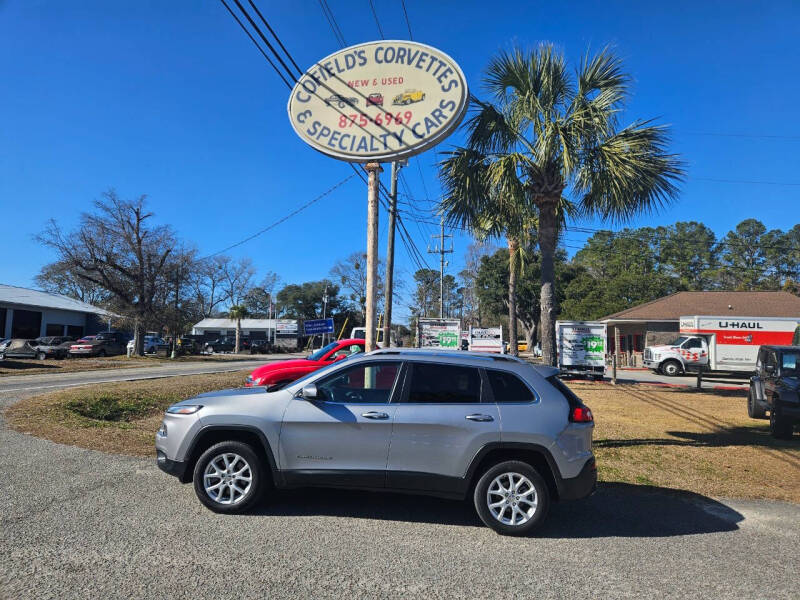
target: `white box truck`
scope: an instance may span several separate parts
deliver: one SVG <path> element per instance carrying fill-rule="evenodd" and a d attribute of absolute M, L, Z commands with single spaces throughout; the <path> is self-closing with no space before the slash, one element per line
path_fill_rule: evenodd
<path fill-rule="evenodd" d="M 502 333 L 502 327 L 480 328 L 470 327 L 469 332 L 469 342 L 468 347 L 469 351 L 475 351 L 497 353 L 504 353 L 504 345 Z"/>
<path fill-rule="evenodd" d="M 584 375 L 594 378 L 603 378 L 605 364 L 607 328 L 605 323 L 582 321 L 557 321 L 555 325 L 558 359 L 558 366 L 563 373 Z"/>
<path fill-rule="evenodd" d="M 800 324 L 800 316 L 795 318 L 720 316 L 686 316 L 680 318 L 679 334 L 674 341 L 668 344 L 645 348 L 643 360 L 645 366 L 655 371 L 671 376 L 698 371 L 750 372 L 755 370 L 759 346 L 764 345 L 790 345 Z"/>
<path fill-rule="evenodd" d="M 433 348 L 445 350 L 460 350 L 461 323 L 459 319 L 433 318 L 419 317 L 417 320 L 416 340 L 418 348 Z"/>

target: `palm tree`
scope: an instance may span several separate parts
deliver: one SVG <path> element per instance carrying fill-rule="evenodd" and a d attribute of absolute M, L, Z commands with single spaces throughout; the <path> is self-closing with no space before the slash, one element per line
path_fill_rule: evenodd
<path fill-rule="evenodd" d="M 241 329 L 241 319 L 249 317 L 249 310 L 243 305 L 231 305 L 228 312 L 228 317 L 233 320 L 236 320 L 235 339 L 235 344 L 234 353 L 240 353 Z"/>
<path fill-rule="evenodd" d="M 503 201 L 514 204 L 516 213 L 536 214 L 538 242 L 541 255 L 541 317 L 543 357 L 545 364 L 555 364 L 555 318 L 554 259 L 560 222 L 573 215 L 594 216 L 614 222 L 623 222 L 642 212 L 651 212 L 672 201 L 685 172 L 678 156 L 667 152 L 668 128 L 641 120 L 621 128 L 617 119 L 628 94 L 629 77 L 622 71 L 622 61 L 606 48 L 594 56 L 585 55 L 574 74 L 568 71 L 564 56 L 546 43 L 535 50 L 525 52 L 517 47 L 490 60 L 483 84 L 495 103 L 473 100 L 473 114 L 467 122 L 468 145 L 450 154 L 469 156 L 473 168 L 447 172 L 447 159 L 441 167 L 445 192 L 441 207 L 450 222 L 469 225 L 496 208 L 492 192 L 507 194 Z M 516 181 L 513 196 L 509 195 L 512 172 Z"/>

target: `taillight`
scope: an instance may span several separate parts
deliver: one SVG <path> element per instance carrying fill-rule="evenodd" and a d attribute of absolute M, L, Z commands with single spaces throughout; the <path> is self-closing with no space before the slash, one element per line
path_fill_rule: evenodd
<path fill-rule="evenodd" d="M 582 423 L 593 422 L 593 416 L 591 411 L 588 407 L 584 405 L 573 407 L 570 413 L 570 421 L 573 422 Z"/>

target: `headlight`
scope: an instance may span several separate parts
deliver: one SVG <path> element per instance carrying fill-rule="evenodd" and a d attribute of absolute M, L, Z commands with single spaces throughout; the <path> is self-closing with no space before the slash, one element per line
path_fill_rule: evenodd
<path fill-rule="evenodd" d="M 166 412 L 169 414 L 180 414 L 185 415 L 194 414 L 202 408 L 202 405 L 173 405 L 168 408 Z"/>
<path fill-rule="evenodd" d="M 168 432 L 166 423 L 162 422 L 161 426 L 160 427 L 157 432 L 158 437 L 167 437 L 167 432 Z"/>

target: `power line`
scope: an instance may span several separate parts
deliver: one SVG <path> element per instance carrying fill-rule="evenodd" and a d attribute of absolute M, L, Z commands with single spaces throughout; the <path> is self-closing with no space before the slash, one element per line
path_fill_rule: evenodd
<path fill-rule="evenodd" d="M 738 184 L 754 184 L 763 185 L 786 186 L 800 186 L 800 182 L 781 182 L 757 180 L 744 180 L 726 179 L 716 178 L 694 177 L 689 178 L 693 180 L 714 182 Z"/>
<path fill-rule="evenodd" d="M 248 0 L 250 4 L 272 35 L 276 40 L 283 51 L 290 60 L 299 73 L 302 73 L 303 71 L 294 60 L 292 56 L 288 52 L 285 47 L 253 1 L 254 0 Z"/>
<path fill-rule="evenodd" d="M 379 32 L 382 39 L 385 39 L 385 37 L 378 18 L 374 5 L 373 0 L 369 0 L 370 7 L 376 23 Z"/>
<path fill-rule="evenodd" d="M 239 9 L 262 40 L 267 46 L 274 56 L 283 67 L 293 81 L 296 81 L 296 77 L 280 56 L 254 21 L 241 4 L 239 0 L 234 0 L 234 1 Z"/>
<path fill-rule="evenodd" d="M 278 68 L 267 55 L 261 47 L 256 41 L 236 14 L 231 9 L 225 0 L 220 0 L 221 2 L 249 38 L 282 80 L 287 86 L 292 87 Z"/>
<path fill-rule="evenodd" d="M 400 0 L 408 30 L 410 40 L 413 40 L 413 36 L 412 33 L 409 19 L 404 0 Z"/>
<path fill-rule="evenodd" d="M 326 0 L 318 0 L 323 14 L 328 22 L 332 32 L 335 38 L 341 47 L 345 47 L 346 43 L 340 29 Z"/>
<path fill-rule="evenodd" d="M 796 140 L 800 140 L 800 136 L 790 135 L 766 134 L 729 133 L 719 132 L 682 131 L 682 133 L 689 135 L 700 136 L 723 137 L 750 138 L 777 139 Z"/>
<path fill-rule="evenodd" d="M 267 232 L 291 218 L 331 193 L 336 189 L 354 177 L 354 175 L 350 175 L 324 192 L 316 197 L 300 206 L 283 217 L 274 222 L 268 226 L 249 236 L 225 248 L 204 257 L 198 260 L 204 260 L 219 255 L 243 244 Z"/>

